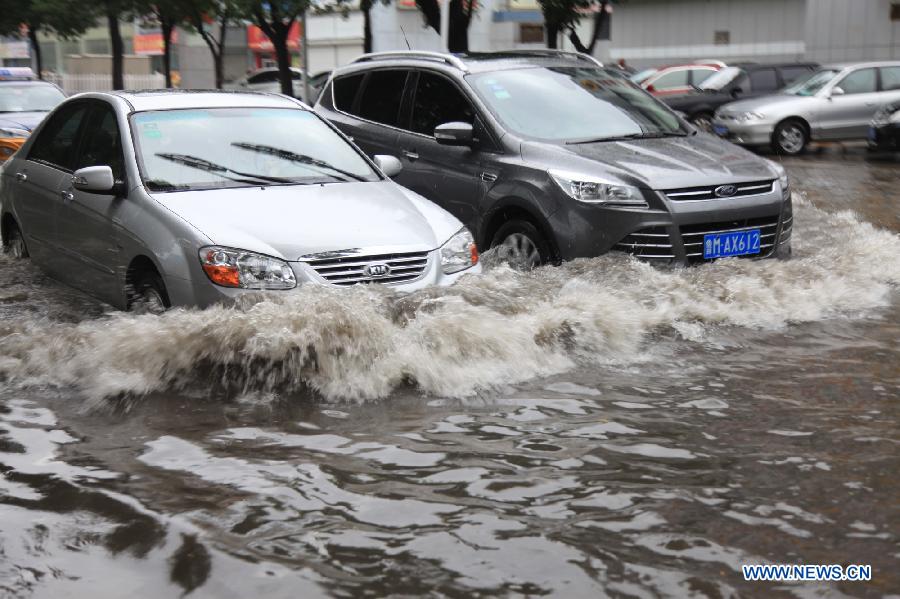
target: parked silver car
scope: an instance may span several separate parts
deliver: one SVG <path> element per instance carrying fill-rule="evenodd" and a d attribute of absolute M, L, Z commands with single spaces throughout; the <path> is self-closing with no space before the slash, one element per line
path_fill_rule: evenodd
<path fill-rule="evenodd" d="M 271 93 L 186 93 L 162 92 L 85 93 L 63 102 L 0 170 L 0 222 L 4 247 L 16 256 L 29 256 L 52 276 L 123 309 L 139 305 L 156 309 L 174 305 L 204 306 L 229 300 L 248 289 L 284 292 L 305 283 L 341 286 L 377 281 L 407 291 L 430 285 L 449 285 L 464 274 L 480 270 L 474 238 L 453 215 L 387 178 L 400 170 L 399 160 L 388 155 L 369 159 L 330 124 L 296 100 Z"/>
<path fill-rule="evenodd" d="M 231 83 L 224 85 L 225 89 L 241 91 L 253 91 L 281 93 L 281 84 L 279 78 L 279 71 L 277 67 L 267 67 L 250 72 Z M 293 93 L 294 97 L 304 100 L 304 82 L 302 69 L 290 67 Z M 311 89 L 311 94 L 314 99 L 315 90 Z M 313 89 L 314 85 L 311 77 L 310 84 Z"/>
<path fill-rule="evenodd" d="M 775 151 L 786 154 L 797 154 L 802 152 L 810 141 L 865 139 L 870 121 L 880 106 L 900 99 L 900 61 L 827 65 L 789 86 L 779 94 L 727 104 L 716 112 L 713 122 L 714 132 L 736 143 L 744 145 L 771 145 Z"/>

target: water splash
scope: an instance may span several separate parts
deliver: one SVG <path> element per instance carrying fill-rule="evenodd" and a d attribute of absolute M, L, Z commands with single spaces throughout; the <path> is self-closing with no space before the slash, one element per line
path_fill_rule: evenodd
<path fill-rule="evenodd" d="M 16 306 L 24 309 L 0 323 L 0 377 L 16 384 L 73 387 L 95 402 L 122 394 L 138 396 L 161 389 L 214 385 L 236 392 L 288 392 L 311 389 L 329 399 L 363 400 L 384 397 L 400 385 L 412 384 L 426 394 L 461 397 L 503 385 L 566 371 L 585 363 L 631 363 L 652 358 L 654 336 L 665 335 L 700 341 L 711 327 L 728 326 L 771 329 L 843 315 L 859 315 L 887 305 L 900 281 L 900 236 L 865 223 L 849 212 L 826 214 L 797 196 L 795 202 L 794 259 L 787 261 L 726 260 L 696 268 L 660 269 L 616 254 L 522 274 L 501 266 L 446 289 L 428 289 L 405 296 L 380 286 L 360 286 L 347 290 L 308 286 L 291 293 L 248 296 L 234 308 L 215 307 L 207 310 L 174 310 L 162 316 L 111 313 L 73 323 L 71 318 L 55 318 L 46 285 L 19 283 L 8 288 L 4 311 L 8 316 Z M 0 283 L 10 279 L 23 268 L 4 260 L 0 265 Z"/>

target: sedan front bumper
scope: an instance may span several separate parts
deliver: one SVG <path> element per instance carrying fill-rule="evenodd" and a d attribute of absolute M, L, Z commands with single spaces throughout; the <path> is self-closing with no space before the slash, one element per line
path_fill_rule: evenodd
<path fill-rule="evenodd" d="M 717 115 L 712 121 L 713 132 L 721 137 L 739 145 L 754 146 L 770 144 L 774 129 L 774 123 L 763 121 L 738 121 L 722 118 Z"/>

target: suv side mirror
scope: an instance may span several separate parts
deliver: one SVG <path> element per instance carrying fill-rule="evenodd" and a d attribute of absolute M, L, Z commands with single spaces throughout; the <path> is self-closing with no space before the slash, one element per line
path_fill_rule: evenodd
<path fill-rule="evenodd" d="M 74 172 L 72 176 L 72 184 L 75 189 L 92 193 L 107 194 L 113 194 L 116 190 L 116 186 L 115 181 L 111 167 L 107 166 L 93 166 L 79 169 Z"/>
<path fill-rule="evenodd" d="M 841 87 L 837 86 L 833 88 L 832 89 L 830 93 L 831 96 L 838 96 L 845 95 L 845 91 Z"/>
<path fill-rule="evenodd" d="M 373 160 L 380 170 L 388 177 L 392 178 L 399 174 L 402 169 L 402 165 L 399 159 L 391 155 L 373 155 Z"/>
<path fill-rule="evenodd" d="M 437 126 L 434 130 L 434 136 L 437 142 L 442 145 L 455 146 L 472 146 L 474 137 L 473 131 L 473 127 L 470 123 L 456 122 L 449 122 Z"/>

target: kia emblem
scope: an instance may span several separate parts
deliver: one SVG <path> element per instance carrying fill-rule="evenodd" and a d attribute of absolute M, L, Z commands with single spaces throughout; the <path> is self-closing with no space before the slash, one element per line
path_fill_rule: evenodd
<path fill-rule="evenodd" d="M 383 277 L 389 275 L 391 271 L 391 267 L 387 264 L 383 263 L 372 263 L 367 265 L 366 265 L 363 271 L 364 275 L 373 278 Z"/>

